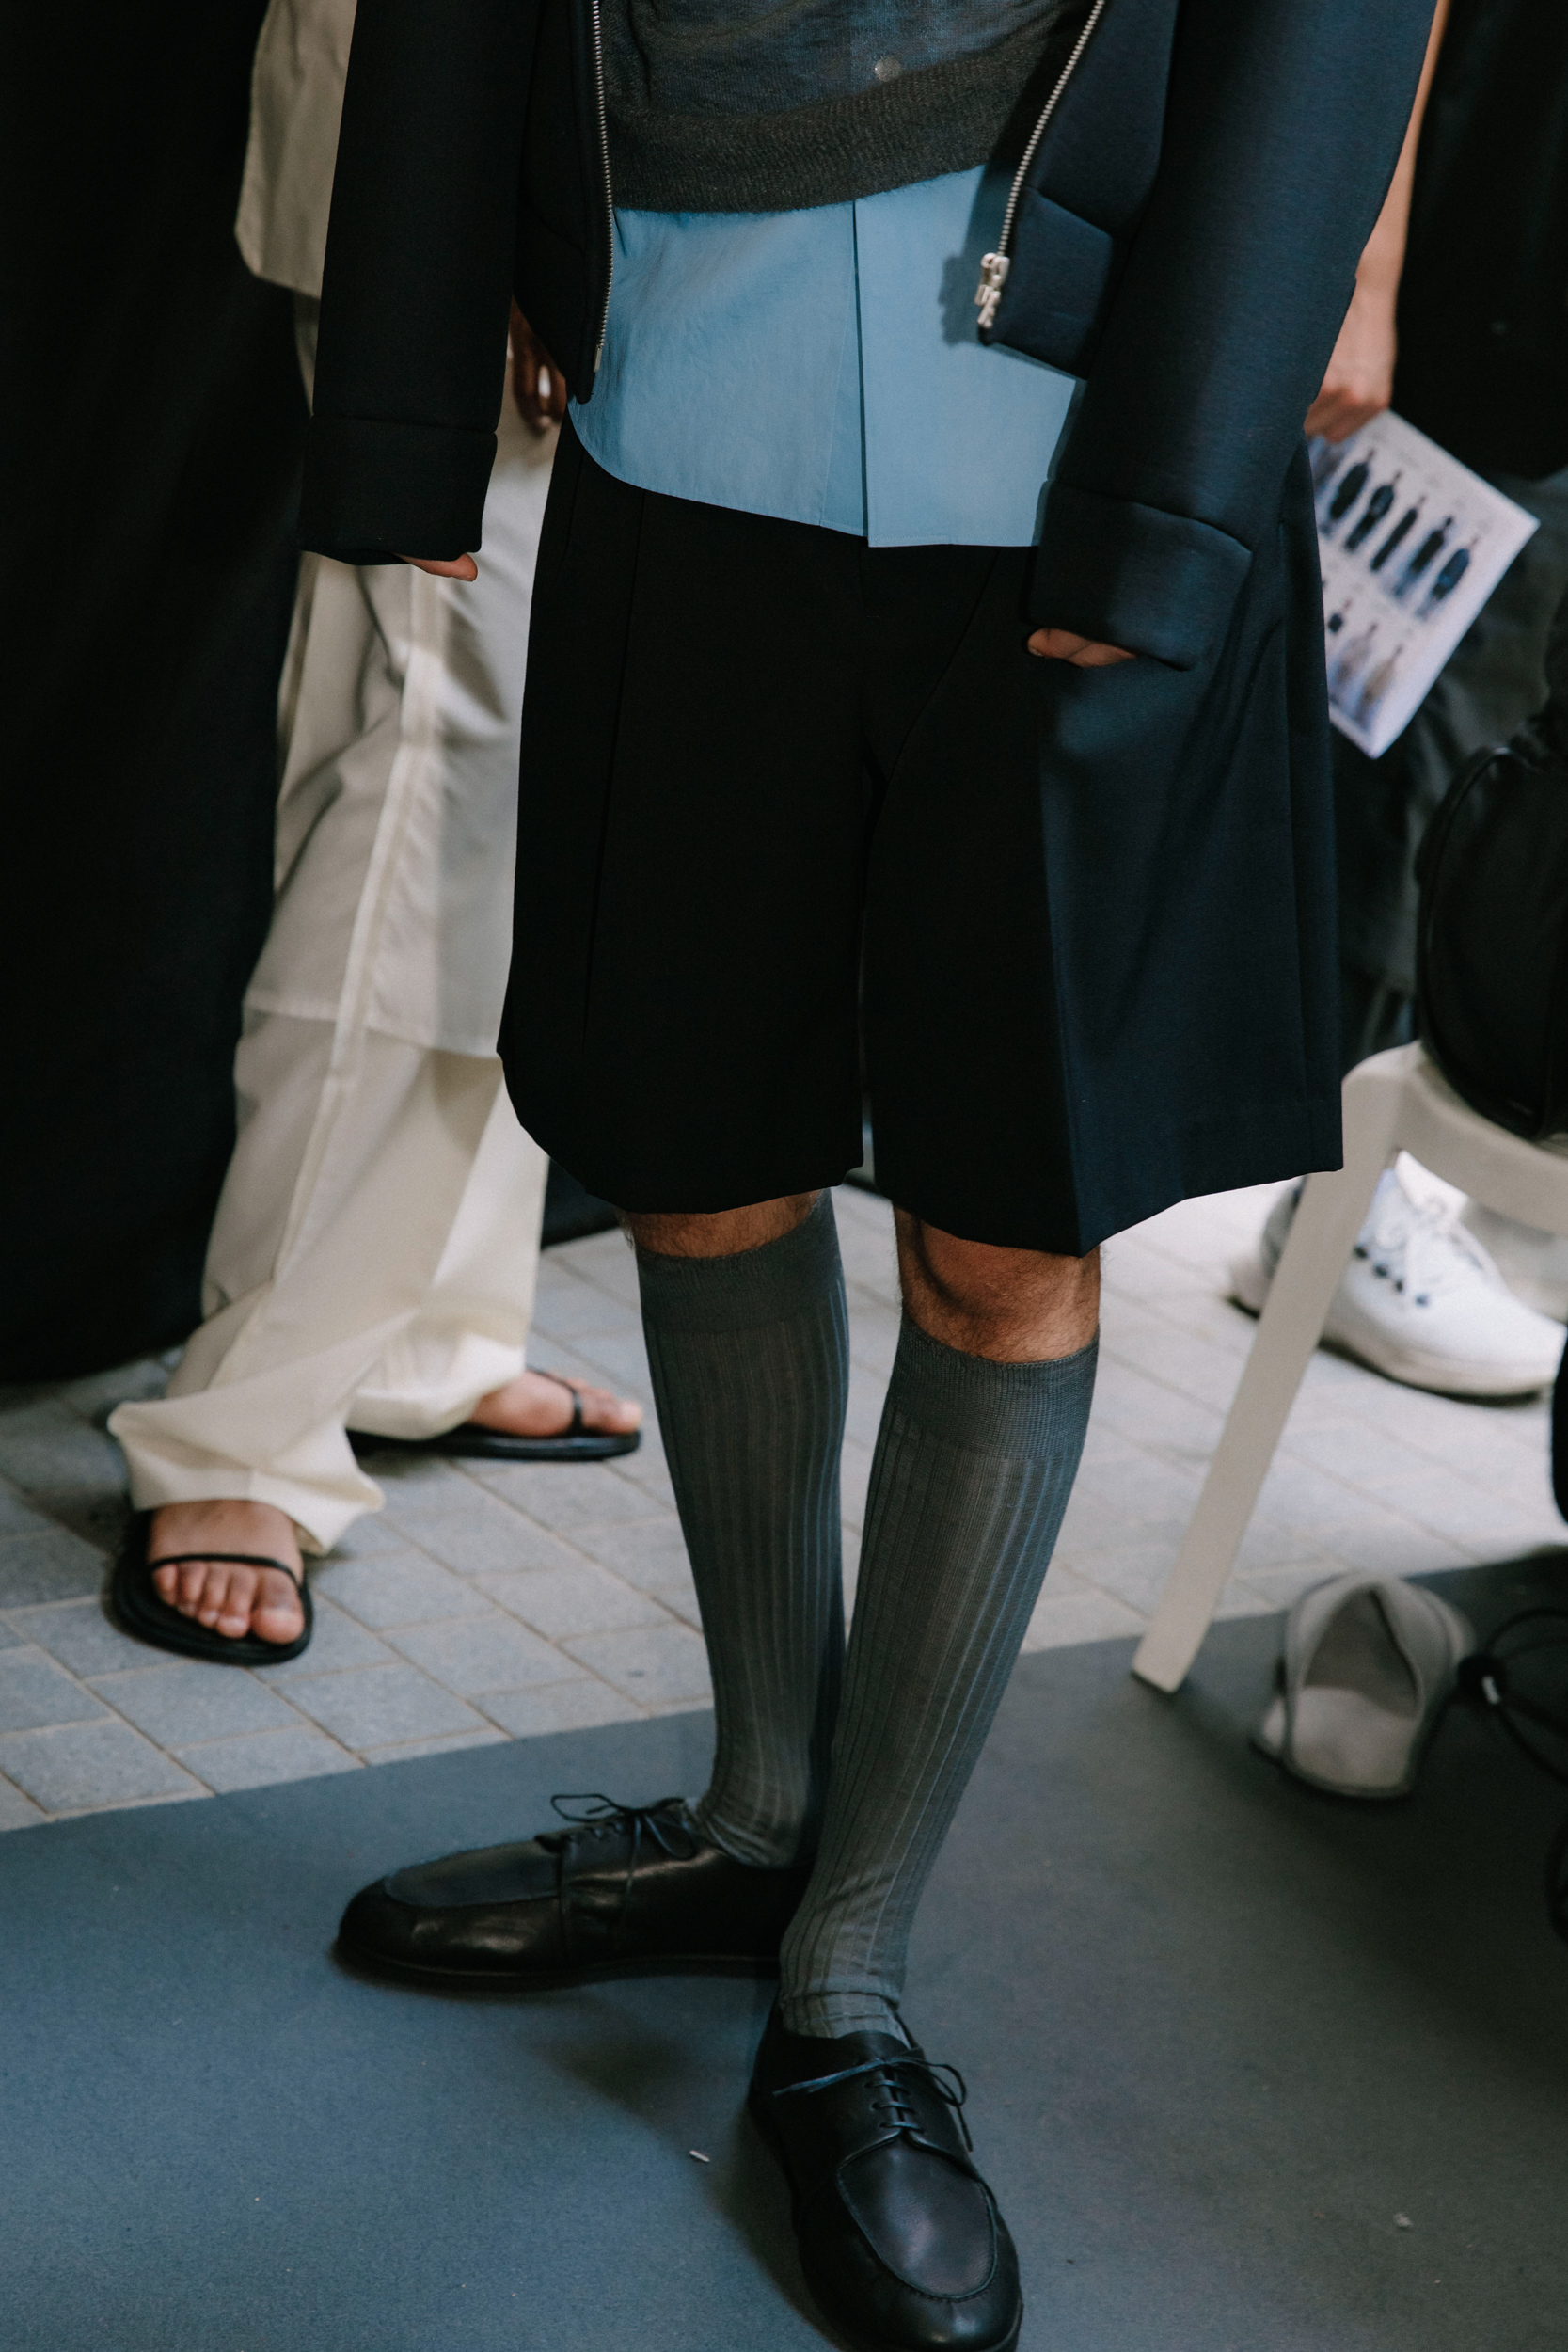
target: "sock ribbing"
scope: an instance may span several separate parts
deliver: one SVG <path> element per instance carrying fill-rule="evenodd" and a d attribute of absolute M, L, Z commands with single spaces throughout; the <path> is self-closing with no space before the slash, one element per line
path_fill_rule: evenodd
<path fill-rule="evenodd" d="M 711 1785 L 692 1808 L 706 1836 L 741 1861 L 777 1867 L 812 1850 L 820 1818 L 841 1678 L 844 1641 L 838 1467 L 847 1396 L 847 1314 L 832 1200 L 826 1193 L 801 1225 L 779 1240 L 726 1258 L 692 1259 L 637 1253 L 643 1316 L 657 1413 L 697 1590 L 714 1684 L 717 1746 Z"/>
<path fill-rule="evenodd" d="M 795 2033 L 828 2035 L 886 2026 L 901 1996 L 908 1936 L 919 1898 L 1006 1689 L 1046 1571 L 1081 1454 L 1093 1386 L 1097 1346 L 1046 1363 L 999 1364 L 942 1346 L 905 1318 L 874 1461 L 858 1597 L 821 1845 L 805 1899 L 784 1940 L 781 1992 L 783 2023 Z"/>

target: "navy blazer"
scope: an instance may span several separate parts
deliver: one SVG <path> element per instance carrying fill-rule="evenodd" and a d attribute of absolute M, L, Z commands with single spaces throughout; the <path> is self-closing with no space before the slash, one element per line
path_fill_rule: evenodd
<path fill-rule="evenodd" d="M 1027 172 L 994 338 L 1086 371 L 1086 386 L 1047 498 L 1032 603 L 1035 616 L 1187 668 L 1220 640 L 1261 535 L 1277 526 L 1283 483 L 1400 149 L 1433 8 L 1427 0 L 1107 0 Z M 350 562 L 391 561 L 398 550 L 447 558 L 479 547 L 512 291 L 581 400 L 590 398 L 609 281 L 610 200 L 594 59 L 593 0 L 359 0 L 331 214 L 303 524 L 305 545 Z"/>

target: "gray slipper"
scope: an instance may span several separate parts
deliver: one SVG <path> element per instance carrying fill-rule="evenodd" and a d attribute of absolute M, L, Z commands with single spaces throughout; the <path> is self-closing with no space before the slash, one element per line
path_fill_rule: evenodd
<path fill-rule="evenodd" d="M 1396 1578 L 1349 1572 L 1304 1593 L 1288 1613 L 1278 1692 L 1254 1733 L 1254 1744 L 1303 1782 L 1334 1793 L 1373 1800 L 1402 1797 L 1413 1789 L 1422 1754 L 1452 1691 L 1461 1660 L 1476 1648 L 1475 1632 L 1463 1614 L 1425 1588 Z"/>

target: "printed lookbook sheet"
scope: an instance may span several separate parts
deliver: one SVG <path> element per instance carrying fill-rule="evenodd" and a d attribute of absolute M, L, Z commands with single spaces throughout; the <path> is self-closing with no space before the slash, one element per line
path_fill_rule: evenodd
<path fill-rule="evenodd" d="M 1338 445 L 1317 438 L 1309 444 L 1323 568 L 1330 706 L 1334 723 L 1371 757 L 1382 755 L 1407 725 L 1452 651 L 1513 560 L 1538 526 L 1535 519 L 1390 411 Z"/>

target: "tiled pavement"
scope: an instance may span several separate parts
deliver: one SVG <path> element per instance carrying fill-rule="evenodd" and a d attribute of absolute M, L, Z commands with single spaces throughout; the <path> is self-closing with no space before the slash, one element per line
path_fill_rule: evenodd
<path fill-rule="evenodd" d="M 188 1798 L 488 1742 L 704 1706 L 709 1693 L 694 1596 L 656 1432 L 623 1463 L 591 1469 L 378 1461 L 388 1502 L 315 1571 L 317 1634 L 294 1663 L 251 1673 L 167 1660 L 122 1636 L 103 1615 L 100 1588 L 123 1514 L 119 1455 L 101 1425 L 116 1400 L 154 1391 L 163 1369 L 145 1364 L 72 1384 L 0 1393 L 0 1828 L 131 1804 Z M 1224 1296 L 1227 1259 L 1255 1233 L 1274 1188 L 1183 1204 L 1109 1246 L 1100 1380 L 1085 1464 L 1026 1646 L 1036 1649 L 1137 1632 L 1167 1573 L 1254 1328 Z M 1345 1564 L 1406 1573 L 1511 1556 L 1568 1538 L 1549 1501 L 1544 1401 L 1489 1407 L 1419 1395 L 1323 1353 L 1313 1362 L 1224 1607 L 1228 1613 L 1270 1612 Z M 648 1394 L 632 1263 L 622 1237 L 610 1233 L 552 1251 L 543 1264 L 532 1360 Z M 875 1432 L 898 1327 L 889 1212 L 879 1200 L 845 1190 L 838 1214 L 850 1290 L 852 1383 L 843 1479 L 847 1561 L 851 1580 Z"/>

